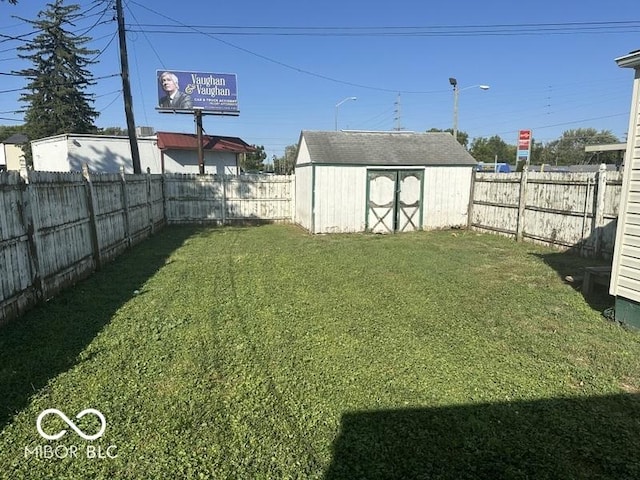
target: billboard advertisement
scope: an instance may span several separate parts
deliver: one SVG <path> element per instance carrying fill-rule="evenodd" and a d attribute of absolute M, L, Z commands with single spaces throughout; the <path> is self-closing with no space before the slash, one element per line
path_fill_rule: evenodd
<path fill-rule="evenodd" d="M 200 109 L 203 113 L 225 115 L 239 115 L 237 95 L 237 80 L 235 74 L 165 70 L 158 70 L 156 74 L 157 80 L 158 100 L 156 109 L 160 111 L 189 113 Z"/>

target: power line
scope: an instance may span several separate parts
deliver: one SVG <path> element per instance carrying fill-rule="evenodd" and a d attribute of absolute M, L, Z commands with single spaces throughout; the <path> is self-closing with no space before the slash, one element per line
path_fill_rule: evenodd
<path fill-rule="evenodd" d="M 294 71 L 311 76 L 332 82 L 349 86 L 371 90 L 397 93 L 416 94 L 428 94 L 441 93 L 447 90 L 443 89 L 429 91 L 410 91 L 398 89 L 391 89 L 359 84 L 338 79 L 306 70 L 280 61 L 252 51 L 216 37 L 214 35 L 198 30 L 198 29 L 174 20 L 167 16 L 151 9 L 134 1 L 130 2 L 168 20 L 171 20 L 185 28 L 189 28 L 195 32 L 204 35 L 230 47 L 256 57 Z"/>
<path fill-rule="evenodd" d="M 88 83 L 84 80 L 79 81 L 66 83 L 61 83 L 50 85 L 53 86 L 58 86 L 79 85 L 84 83 Z M 117 77 L 121 74 L 117 73 L 115 74 L 107 75 L 99 77 L 91 78 L 91 82 L 104 79 Z M 26 90 L 31 90 L 27 87 L 23 87 L 21 88 L 12 89 L 6 90 L 0 90 L 0 94 L 4 93 L 8 93 L 21 91 Z M 29 78 L 30 76 L 24 75 L 25 78 Z M 6 75 L 13 75 L 11 74 L 3 74 Z"/>
<path fill-rule="evenodd" d="M 163 69 L 167 68 L 165 64 L 155 48 L 153 44 L 149 39 L 144 31 L 141 31 L 141 32 L 147 41 L 151 49 L 154 53 L 159 61 L 160 65 L 162 65 Z M 130 9 L 128 5 L 126 5 L 126 7 L 128 11 L 131 15 L 136 23 L 136 25 L 140 25 L 132 10 Z"/>
<path fill-rule="evenodd" d="M 275 26 L 217 25 L 153 24 L 138 24 L 139 32 L 180 34 L 197 33 L 210 33 L 218 35 L 277 36 L 324 36 L 328 37 L 345 36 L 407 36 L 411 37 L 430 36 L 460 36 L 511 35 L 517 36 L 530 35 L 569 34 L 583 33 L 588 34 L 632 33 L 640 31 L 640 20 L 626 21 L 541 23 L 470 25 L 397 26 L 295 26 Z M 215 30 L 212 32 L 204 32 L 204 30 Z"/>

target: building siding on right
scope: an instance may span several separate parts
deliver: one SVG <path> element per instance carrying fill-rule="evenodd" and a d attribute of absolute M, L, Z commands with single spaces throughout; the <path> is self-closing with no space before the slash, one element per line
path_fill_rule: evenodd
<path fill-rule="evenodd" d="M 634 324 L 636 319 L 618 318 L 620 311 L 620 317 L 627 317 L 629 312 L 637 312 L 637 309 L 624 307 L 640 302 L 640 106 L 640 52 L 636 52 L 615 60 L 620 67 L 630 67 L 635 69 L 627 145 L 620 208 L 617 228 L 610 287 L 610 293 L 616 297 L 616 317 L 624 323 Z"/>

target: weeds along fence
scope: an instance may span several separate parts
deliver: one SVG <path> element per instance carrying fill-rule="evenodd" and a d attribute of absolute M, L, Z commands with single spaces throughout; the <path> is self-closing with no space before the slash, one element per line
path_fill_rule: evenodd
<path fill-rule="evenodd" d="M 256 176 L 222 177 L 210 175 L 152 175 L 68 173 L 30 171 L 25 182 L 17 172 L 0 172 L 0 324 L 17 316 L 38 302 L 49 298 L 62 289 L 89 275 L 133 245 L 145 239 L 168 223 L 230 223 L 236 221 L 291 221 L 293 176 Z"/>
<path fill-rule="evenodd" d="M 568 250 L 583 256 L 611 258 L 613 253 L 623 173 L 607 171 L 602 165 L 598 172 L 580 173 L 543 173 L 537 172 L 505 173 L 476 173 L 472 191 L 471 210 L 469 216 L 471 228 L 482 231 L 489 231 L 512 237 L 518 240 L 527 240 Z"/>

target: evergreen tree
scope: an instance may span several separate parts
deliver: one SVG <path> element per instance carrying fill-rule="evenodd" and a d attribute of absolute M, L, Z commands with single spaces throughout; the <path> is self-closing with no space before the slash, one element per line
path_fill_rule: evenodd
<path fill-rule="evenodd" d="M 41 32 L 27 44 L 17 48 L 22 52 L 29 52 L 17 56 L 31 62 L 32 66 L 16 73 L 28 78 L 29 82 L 26 87 L 27 93 L 22 94 L 20 100 L 27 104 L 25 111 L 25 128 L 27 136 L 32 140 L 63 133 L 92 133 L 96 131 L 94 121 L 98 114 L 93 108 L 93 96 L 84 91 L 87 87 L 95 84 L 90 73 L 85 67 L 94 63 L 87 57 L 98 52 L 83 47 L 91 38 L 83 36 L 76 36 L 68 30 L 81 15 L 79 5 L 63 5 L 63 0 L 57 0 L 53 3 L 47 4 L 47 8 L 39 13 L 36 20 L 23 20 L 31 24 L 36 31 Z"/>
<path fill-rule="evenodd" d="M 268 157 L 264 149 L 264 146 L 259 146 L 253 145 L 254 148 L 256 148 L 255 152 L 248 153 L 241 159 L 240 164 L 241 170 L 246 173 L 254 173 L 259 172 L 264 170 L 265 166 L 263 161 Z"/>

